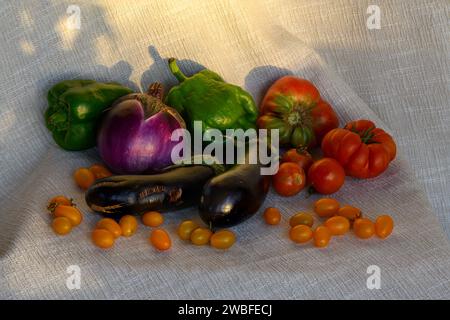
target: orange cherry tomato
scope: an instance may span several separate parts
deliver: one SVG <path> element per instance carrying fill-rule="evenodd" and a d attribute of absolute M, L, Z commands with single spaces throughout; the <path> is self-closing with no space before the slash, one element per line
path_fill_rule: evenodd
<path fill-rule="evenodd" d="M 291 227 L 294 227 L 298 225 L 305 225 L 311 227 L 312 227 L 314 223 L 314 219 L 313 216 L 307 213 L 303 212 L 299 212 L 290 218 L 289 223 Z"/>
<path fill-rule="evenodd" d="M 350 222 L 354 222 L 356 219 L 361 218 L 362 214 L 360 209 L 352 206 L 347 205 L 342 207 L 341 207 L 338 212 L 337 215 L 340 216 L 347 218 Z"/>
<path fill-rule="evenodd" d="M 105 178 L 111 176 L 112 176 L 112 174 L 104 165 L 100 164 L 93 164 L 89 169 L 93 174 L 96 180 L 99 179 Z"/>
<path fill-rule="evenodd" d="M 264 212 L 264 219 L 267 224 L 272 225 L 276 225 L 280 223 L 281 219 L 281 214 L 279 210 L 275 208 L 269 207 L 271 208 L 267 208 Z"/>
<path fill-rule="evenodd" d="M 232 231 L 226 230 L 221 230 L 219 231 L 218 231 L 213 234 L 212 235 L 210 239 L 210 245 L 215 248 L 218 249 L 229 249 L 234 244 L 236 240 L 236 236 L 235 235 Z"/>
<path fill-rule="evenodd" d="M 335 216 L 330 218 L 329 218 L 325 221 L 324 225 L 328 228 L 332 236 L 339 235 L 344 235 L 350 228 L 350 223 L 348 219 L 340 216 Z"/>
<path fill-rule="evenodd" d="M 58 195 L 60 196 L 56 196 L 51 199 L 50 200 L 48 204 L 47 209 L 53 212 L 55 208 L 59 205 L 73 206 L 73 204 L 72 199 L 70 199 L 62 195 Z"/>
<path fill-rule="evenodd" d="M 89 169 L 85 168 L 80 168 L 75 171 L 74 175 L 74 179 L 76 183 L 81 189 L 86 190 L 95 182 L 95 177 L 94 175 Z"/>
<path fill-rule="evenodd" d="M 388 215 L 381 215 L 376 219 L 375 224 L 375 232 L 378 237 L 382 239 L 388 238 L 391 233 L 392 233 L 394 226 L 394 222 L 392 218 Z"/>
<path fill-rule="evenodd" d="M 177 230 L 177 233 L 182 240 L 190 240 L 192 232 L 196 229 L 198 228 L 198 226 L 194 221 L 190 220 L 184 220 L 179 226 Z"/>
<path fill-rule="evenodd" d="M 163 229 L 155 229 L 151 231 L 150 240 L 151 244 L 157 249 L 163 251 L 170 249 L 171 245 L 171 241 L 170 237 L 167 232 Z"/>
<path fill-rule="evenodd" d="M 122 235 L 126 237 L 132 236 L 136 231 L 138 226 L 137 219 L 133 216 L 129 215 L 125 215 L 120 219 L 119 224 L 122 230 Z"/>
<path fill-rule="evenodd" d="M 152 211 L 145 213 L 142 217 L 142 221 L 144 225 L 151 227 L 157 227 L 161 225 L 164 221 L 162 214 L 156 211 Z"/>
<path fill-rule="evenodd" d="M 191 234 L 191 235 L 190 239 L 192 243 L 199 246 L 208 244 L 212 235 L 212 231 L 210 229 L 204 228 L 196 228 Z"/>
<path fill-rule="evenodd" d="M 96 225 L 96 229 L 104 229 L 110 231 L 114 236 L 116 238 L 120 237 L 122 234 L 122 230 L 120 226 L 114 219 L 108 218 L 102 218 Z"/>
<path fill-rule="evenodd" d="M 288 162 L 292 162 L 297 163 L 306 173 L 312 164 L 313 163 L 313 159 L 310 153 L 305 150 L 300 150 L 293 148 L 294 149 L 290 149 L 284 153 L 281 159 L 281 163 Z"/>
<path fill-rule="evenodd" d="M 322 248 L 327 247 L 331 238 L 331 233 L 329 229 L 325 226 L 320 226 L 315 229 L 313 236 L 314 240 L 314 245 L 317 247 Z"/>
<path fill-rule="evenodd" d="M 345 179 L 345 172 L 342 166 L 335 159 L 329 158 L 322 158 L 311 165 L 308 172 L 308 180 L 311 184 L 315 191 L 322 194 L 331 194 L 337 192 L 341 188 L 344 183 Z"/>
<path fill-rule="evenodd" d="M 64 217 L 56 217 L 52 222 L 52 228 L 55 233 L 59 235 L 65 235 L 69 233 L 72 229 L 72 227 L 73 227 L 71 222 L 68 218 Z"/>
<path fill-rule="evenodd" d="M 305 186 L 306 182 L 306 178 L 304 170 L 296 163 L 291 162 L 287 162 L 281 164 L 277 173 L 273 177 L 273 186 L 275 190 L 279 195 L 286 196 L 292 196 L 300 192 Z"/>
<path fill-rule="evenodd" d="M 313 232 L 309 226 L 305 225 L 297 225 L 290 229 L 289 236 L 292 241 L 298 243 L 305 243 L 309 241 L 313 238 Z"/>
<path fill-rule="evenodd" d="M 355 234 L 358 238 L 365 239 L 371 238 L 374 235 L 375 231 L 375 227 L 374 223 L 370 220 L 366 218 L 358 218 L 360 219 L 356 219 L 353 225 L 353 229 Z"/>
<path fill-rule="evenodd" d="M 113 246 L 115 241 L 115 237 L 114 237 L 113 233 L 105 229 L 95 229 L 92 233 L 91 237 L 94 244 L 98 247 L 103 249 L 107 249 Z"/>
<path fill-rule="evenodd" d="M 76 207 L 64 205 L 59 205 L 54 209 L 53 213 L 55 217 L 65 217 L 69 219 L 73 226 L 78 226 L 82 221 L 83 217 L 80 211 Z"/>
<path fill-rule="evenodd" d="M 333 216 L 337 214 L 340 207 L 340 205 L 338 201 L 334 199 L 328 198 L 324 198 L 317 200 L 314 204 L 314 212 L 316 213 L 321 217 L 328 217 Z"/>

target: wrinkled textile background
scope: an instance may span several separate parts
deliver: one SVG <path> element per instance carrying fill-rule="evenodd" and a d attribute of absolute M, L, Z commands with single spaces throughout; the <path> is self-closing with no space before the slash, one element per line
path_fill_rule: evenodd
<path fill-rule="evenodd" d="M 447 238 L 450 234 L 450 167 L 449 126 L 448 1 L 299 1 L 292 0 L 232 1 L 61 1 L 23 0 L 0 2 L 1 43 L 0 79 L 0 298 L 28 298 L 41 299 L 64 298 L 281 298 L 285 299 L 316 298 L 450 298 L 450 252 Z M 142 226 L 134 237 L 117 241 L 114 250 L 102 251 L 91 245 L 89 235 L 98 217 L 89 213 L 83 201 L 83 195 L 73 184 L 71 174 L 75 168 L 99 161 L 95 150 L 79 153 L 64 152 L 57 148 L 43 125 L 46 92 L 53 83 L 66 78 L 89 78 L 118 81 L 137 89 L 145 89 L 153 80 L 161 80 L 167 87 L 176 84 L 164 61 L 171 56 L 179 57 L 183 70 L 190 74 L 205 66 L 222 74 L 226 80 L 244 86 L 259 101 L 263 92 L 276 78 L 290 73 L 310 79 L 337 110 L 342 121 L 368 117 L 387 129 L 397 138 L 400 154 L 383 176 L 372 181 L 349 180 L 336 197 L 343 202 L 360 206 L 369 217 L 388 212 L 396 219 L 395 233 L 387 240 L 359 241 L 351 235 L 334 239 L 328 249 L 318 250 L 309 245 L 297 247 L 288 240 L 286 224 L 268 228 L 258 216 L 235 228 L 239 242 L 229 252 L 218 252 L 208 247 L 200 248 L 183 243 L 174 236 L 172 251 L 157 254 L 146 241 L 150 231 Z M 50 219 L 44 208 L 48 197 L 63 193 L 73 197 L 85 214 L 85 222 L 66 237 L 56 237 L 49 228 Z M 286 219 L 296 211 L 309 210 L 316 196 L 306 200 L 303 194 L 284 200 L 271 193 L 264 206 L 278 206 Z M 198 218 L 195 208 L 167 214 L 166 227 L 173 234 L 179 221 L 188 217 Z M 381 30 L 366 29 L 368 4 L 378 4 L 381 10 Z M 81 267 L 81 289 L 72 291 L 66 287 L 67 269 L 71 264 Z M 381 271 L 381 290 L 369 290 L 366 285 L 369 265 L 377 265 Z M 80 8 L 81 29 L 67 29 L 67 8 L 74 3 Z"/>

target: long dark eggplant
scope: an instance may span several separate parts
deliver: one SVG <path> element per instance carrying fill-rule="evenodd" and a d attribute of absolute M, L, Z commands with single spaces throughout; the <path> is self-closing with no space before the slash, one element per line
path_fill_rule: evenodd
<path fill-rule="evenodd" d="M 155 210 L 163 212 L 198 205 L 202 192 L 204 184 L 217 174 L 215 168 L 210 166 L 201 164 L 197 165 L 180 166 L 169 168 L 161 173 L 150 175 L 121 175 L 113 176 L 96 181 L 88 190 L 85 197 L 88 206 L 93 210 L 109 217 L 117 218 L 125 214 L 141 214 L 148 211 Z"/>
<path fill-rule="evenodd" d="M 269 190 L 270 180 L 269 176 L 263 176 L 260 172 L 261 166 L 257 164 L 238 164 L 233 167 L 224 173 L 213 178 L 205 184 L 199 206 L 200 216 L 205 223 L 212 228 L 230 227 L 238 224 L 246 220 L 255 214 L 262 205 Z"/>

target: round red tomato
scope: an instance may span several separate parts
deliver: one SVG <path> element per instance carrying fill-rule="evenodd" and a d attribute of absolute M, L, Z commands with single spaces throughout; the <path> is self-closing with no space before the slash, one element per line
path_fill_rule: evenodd
<path fill-rule="evenodd" d="M 377 176 L 386 170 L 389 164 L 396 157 L 396 145 L 392 137 L 383 130 L 375 127 L 374 123 L 368 120 L 359 120 L 348 123 L 344 129 L 334 129 L 327 133 L 322 142 L 322 150 L 325 156 L 336 159 L 344 168 L 348 175 L 359 178 L 372 178 Z"/>
<path fill-rule="evenodd" d="M 281 164 L 277 173 L 273 177 L 273 187 L 277 193 L 283 196 L 292 196 L 300 192 L 305 186 L 306 182 L 306 178 L 304 170 L 297 164 L 292 162 L 287 162 Z"/>
<path fill-rule="evenodd" d="M 285 152 L 282 157 L 281 160 L 282 163 L 287 162 L 292 162 L 297 163 L 306 173 L 312 164 L 313 163 L 313 159 L 310 153 L 304 150 L 298 150 L 294 148 Z"/>
<path fill-rule="evenodd" d="M 335 160 L 331 158 L 323 158 L 313 163 L 308 172 L 308 179 L 311 184 L 316 191 L 322 194 L 331 194 L 337 192 L 341 188 L 344 183 L 345 177 L 345 172 L 342 166 Z"/>

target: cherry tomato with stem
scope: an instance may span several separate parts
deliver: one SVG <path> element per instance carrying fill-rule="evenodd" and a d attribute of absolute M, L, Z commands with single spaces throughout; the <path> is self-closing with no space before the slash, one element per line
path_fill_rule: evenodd
<path fill-rule="evenodd" d="M 53 213 L 54 209 L 59 205 L 74 206 L 72 199 L 67 198 L 67 197 L 62 195 L 58 195 L 49 200 L 49 202 L 47 208 L 49 211 Z"/>
<path fill-rule="evenodd" d="M 343 217 L 347 218 L 350 222 L 354 222 L 357 219 L 361 218 L 362 216 L 361 210 L 358 208 L 351 206 L 348 205 L 341 207 L 337 213 L 337 215 Z"/>

